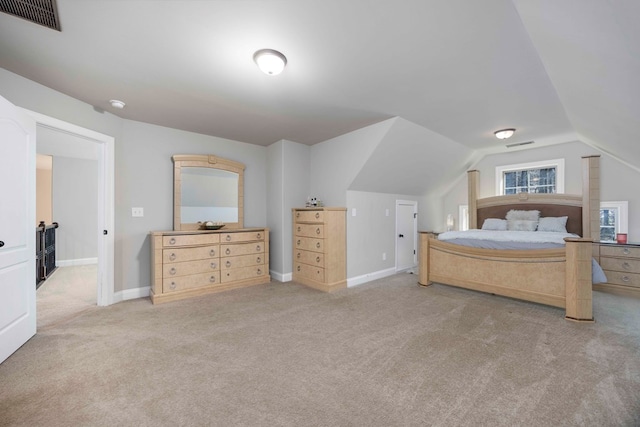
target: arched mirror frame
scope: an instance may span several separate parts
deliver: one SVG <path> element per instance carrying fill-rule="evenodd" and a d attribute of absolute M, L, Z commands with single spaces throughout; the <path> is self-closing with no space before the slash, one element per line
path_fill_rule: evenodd
<path fill-rule="evenodd" d="M 174 165 L 174 230 L 178 231 L 183 230 L 196 230 L 200 229 L 201 224 L 197 223 L 182 223 L 181 218 L 181 183 L 182 169 L 191 167 L 208 168 L 223 170 L 236 173 L 238 174 L 238 222 L 233 223 L 225 222 L 225 229 L 234 229 L 243 228 L 243 222 L 244 216 L 243 212 L 244 188 L 244 173 L 245 165 L 241 163 L 212 155 L 174 155 L 172 158 Z"/>

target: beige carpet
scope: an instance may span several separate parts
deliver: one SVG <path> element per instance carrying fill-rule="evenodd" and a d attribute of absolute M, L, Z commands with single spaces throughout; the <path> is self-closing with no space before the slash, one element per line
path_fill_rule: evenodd
<path fill-rule="evenodd" d="M 34 426 L 423 426 L 516 426 L 639 426 L 640 416 L 640 300 L 595 293 L 595 324 L 579 324 L 563 320 L 563 310 L 439 285 L 421 288 L 412 274 L 401 274 L 329 295 L 292 283 L 276 283 L 152 307 L 148 299 L 133 300 L 104 308 L 97 307 L 39 333 L 0 366 L 0 424 Z"/>

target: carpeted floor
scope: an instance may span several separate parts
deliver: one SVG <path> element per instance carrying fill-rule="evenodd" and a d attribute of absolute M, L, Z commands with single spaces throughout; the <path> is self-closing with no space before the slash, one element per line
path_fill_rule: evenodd
<path fill-rule="evenodd" d="M 328 295 L 290 282 L 270 284 L 156 306 L 147 299 L 132 300 L 104 308 L 95 307 L 40 332 L 0 366 L 0 425 L 51 426 L 205 426 L 519 426 L 639 426 L 640 416 L 640 300 L 595 292 L 595 324 L 579 324 L 563 320 L 563 310 L 439 285 L 418 287 L 415 275 L 401 274 Z"/>

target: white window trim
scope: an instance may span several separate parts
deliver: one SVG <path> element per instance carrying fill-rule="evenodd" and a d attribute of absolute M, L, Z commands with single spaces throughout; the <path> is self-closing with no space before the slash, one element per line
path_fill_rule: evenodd
<path fill-rule="evenodd" d="M 464 231 L 469 229 L 469 224 L 468 205 L 459 205 L 459 213 L 458 230 L 460 231 Z"/>
<path fill-rule="evenodd" d="M 564 193 L 565 160 L 561 158 L 562 159 L 557 159 L 534 162 L 509 165 L 497 166 L 495 167 L 496 175 L 496 195 L 504 195 L 504 179 L 503 181 L 504 172 L 508 172 L 529 169 L 538 169 L 552 167 L 556 167 L 556 193 L 560 194 Z"/>
<path fill-rule="evenodd" d="M 600 210 L 607 208 L 617 208 L 619 215 L 618 221 L 616 221 L 616 233 L 628 233 L 628 201 L 600 201 Z"/>

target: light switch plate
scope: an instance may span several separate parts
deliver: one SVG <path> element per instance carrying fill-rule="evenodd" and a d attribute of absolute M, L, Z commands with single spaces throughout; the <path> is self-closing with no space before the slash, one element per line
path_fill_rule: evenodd
<path fill-rule="evenodd" d="M 143 217 L 144 215 L 144 211 L 142 207 L 133 207 L 132 210 L 132 217 Z"/>

